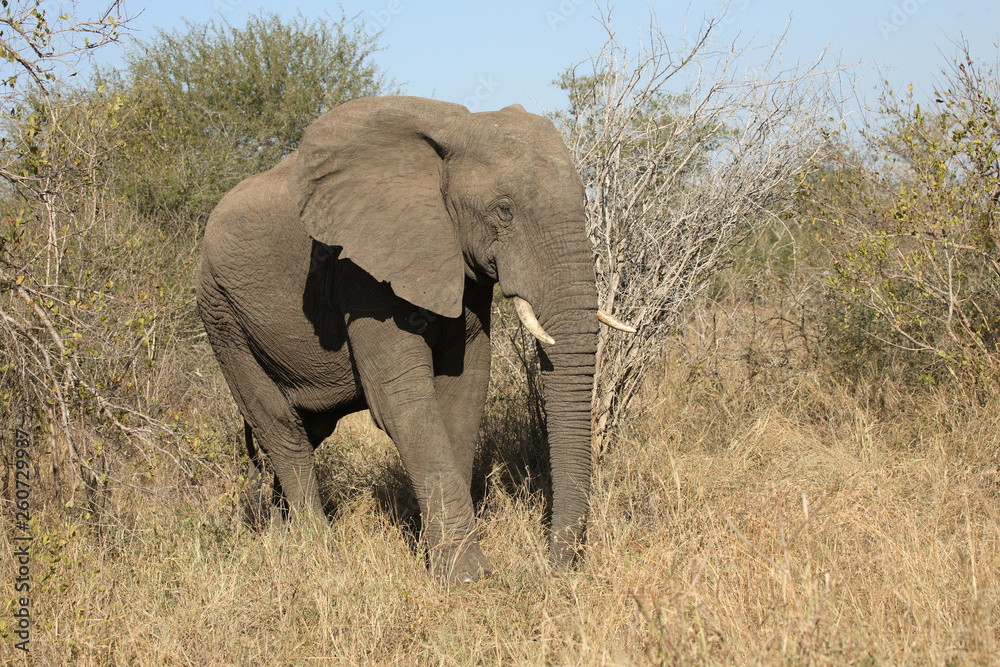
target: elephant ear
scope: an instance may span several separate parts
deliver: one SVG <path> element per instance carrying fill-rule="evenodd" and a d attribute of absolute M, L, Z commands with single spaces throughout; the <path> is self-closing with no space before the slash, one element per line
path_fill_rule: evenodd
<path fill-rule="evenodd" d="M 287 186 L 299 205 L 300 217 L 308 233 L 317 241 L 342 248 L 340 257 L 350 259 L 379 281 L 388 282 L 395 294 L 419 307 L 449 318 L 461 315 L 464 286 L 464 260 L 456 229 L 445 203 L 443 193 L 444 157 L 450 152 L 445 137 L 449 124 L 470 112 L 460 105 L 408 97 L 362 98 L 348 102 L 320 116 L 304 133 Z"/>

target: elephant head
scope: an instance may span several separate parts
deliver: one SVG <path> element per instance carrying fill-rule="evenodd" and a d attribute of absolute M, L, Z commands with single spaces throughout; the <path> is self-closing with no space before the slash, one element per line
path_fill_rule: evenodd
<path fill-rule="evenodd" d="M 548 121 L 515 105 L 496 112 L 471 113 L 459 105 L 417 98 L 391 97 L 359 99 L 345 104 L 317 119 L 304 134 L 288 183 L 303 225 L 316 241 L 341 248 L 340 257 L 350 260 L 411 304 L 449 319 L 462 315 L 466 280 L 487 286 L 498 283 L 504 296 L 515 299 L 519 316 L 539 341 L 553 481 L 551 550 L 556 562 L 569 563 L 583 536 L 591 474 L 591 407 L 599 317 L 592 252 L 585 230 L 585 192 L 570 155 L 556 128 Z"/>

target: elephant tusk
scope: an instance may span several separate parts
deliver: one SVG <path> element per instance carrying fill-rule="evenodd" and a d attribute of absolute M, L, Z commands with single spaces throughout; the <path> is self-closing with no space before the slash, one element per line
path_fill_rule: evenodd
<path fill-rule="evenodd" d="M 633 334 L 637 333 L 637 329 L 634 327 L 623 323 L 613 316 L 600 309 L 598 311 L 598 317 L 599 321 L 612 328 L 625 332 Z"/>
<path fill-rule="evenodd" d="M 554 339 L 550 336 L 547 333 L 539 323 L 530 303 L 522 298 L 515 296 L 513 299 L 516 311 L 520 320 L 524 326 L 535 338 L 544 343 L 551 345 L 555 343 Z"/>

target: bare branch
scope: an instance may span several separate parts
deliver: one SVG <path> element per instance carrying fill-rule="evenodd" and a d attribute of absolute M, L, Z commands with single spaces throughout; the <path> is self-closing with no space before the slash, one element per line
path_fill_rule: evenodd
<path fill-rule="evenodd" d="M 608 38 L 597 57 L 565 74 L 562 82 L 572 98 L 569 112 L 555 114 L 585 182 L 588 198 L 588 232 L 595 248 L 600 306 L 640 329 L 636 336 L 622 336 L 606 329 L 600 332 L 594 418 L 597 439 L 626 418 L 642 385 L 642 371 L 657 358 L 661 341 L 675 329 L 682 308 L 701 293 L 712 277 L 731 261 L 733 246 L 777 216 L 795 187 L 795 177 L 819 151 L 821 125 L 839 100 L 832 98 L 830 80 L 840 68 L 824 69 L 819 62 L 790 68 L 781 65 L 781 42 L 766 46 L 762 65 L 752 60 L 761 50 L 734 43 L 722 47 L 712 44 L 713 21 L 704 23 L 687 49 L 674 50 L 653 19 L 649 35 L 636 56 L 618 41 L 607 15 L 603 17 Z"/>

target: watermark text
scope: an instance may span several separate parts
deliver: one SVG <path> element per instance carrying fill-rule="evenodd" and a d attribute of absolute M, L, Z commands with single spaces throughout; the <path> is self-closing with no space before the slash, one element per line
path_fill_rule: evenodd
<path fill-rule="evenodd" d="M 32 544 L 30 499 L 31 495 L 30 453 L 31 439 L 28 432 L 18 428 L 15 432 L 15 480 L 14 499 L 16 532 L 13 538 L 14 577 L 15 602 L 13 615 L 14 625 L 15 649 L 29 653 L 31 618 L 31 548 Z"/>
<path fill-rule="evenodd" d="M 490 98 L 495 91 L 502 85 L 502 82 L 496 82 L 491 74 L 485 77 L 481 76 L 478 79 L 478 85 L 473 92 L 473 95 L 468 96 L 463 100 L 463 104 L 472 112 L 477 111 L 481 104 Z"/>
<path fill-rule="evenodd" d="M 884 40 L 888 40 L 893 33 L 897 32 L 910 21 L 913 16 L 918 12 L 921 6 L 926 4 L 929 0 L 902 0 L 902 2 L 894 3 L 888 19 L 882 19 L 877 22 L 877 26 Z"/>

